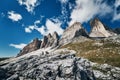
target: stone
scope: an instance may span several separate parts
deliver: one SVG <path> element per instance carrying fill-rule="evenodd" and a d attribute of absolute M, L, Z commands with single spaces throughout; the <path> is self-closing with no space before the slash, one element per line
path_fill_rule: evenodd
<path fill-rule="evenodd" d="M 120 34 L 120 28 L 116 28 L 114 31 L 115 33 Z"/>
<path fill-rule="evenodd" d="M 105 28 L 104 24 L 97 18 L 94 19 L 90 21 L 91 28 L 92 28 L 90 33 L 89 36 L 93 38 L 102 38 L 112 36 L 112 35 L 109 30 L 108 32 Z"/>
<path fill-rule="evenodd" d="M 86 31 L 79 22 L 75 22 L 74 24 L 70 26 L 64 31 L 62 36 L 60 40 L 60 44 L 65 44 L 69 42 L 74 38 L 76 37 L 83 36 L 88 37 L 88 35 Z"/>
<path fill-rule="evenodd" d="M 85 60 L 84 60 L 80 58 L 75 57 L 75 53 L 72 53 L 74 52 L 70 50 L 68 54 L 64 55 L 65 54 L 60 54 L 60 50 L 49 52 L 49 54 L 43 55 L 39 50 L 39 55 L 35 55 L 27 56 L 27 54 L 23 55 L 24 56 L 16 57 L 13 62 L 9 62 L 5 65 L 1 66 L 1 69 L 3 73 L 5 70 L 5 76 L 0 74 L 3 77 L 0 77 L 1 80 L 32 80 L 95 80 L 94 75 L 91 69 L 86 67 L 88 65 L 84 64 L 83 65 L 83 60 L 85 63 L 89 63 L 89 61 Z M 37 53 L 38 51 L 34 51 L 34 53 Z M 54 53 L 54 55 L 51 54 Z M 10 76 L 9 74 L 10 72 Z"/>
<path fill-rule="evenodd" d="M 48 41 L 48 37 L 46 36 L 45 35 L 41 44 L 40 48 L 45 48 L 46 45 Z"/>
<path fill-rule="evenodd" d="M 37 37 L 36 39 L 35 39 L 30 43 L 26 46 L 19 52 L 17 56 L 20 56 L 25 54 L 36 50 L 40 48 L 42 41 L 40 39 L 39 41 Z"/>
<path fill-rule="evenodd" d="M 51 47 L 54 48 L 58 46 L 59 44 L 59 36 L 57 32 L 54 32 L 52 36 L 54 41 Z"/>
<path fill-rule="evenodd" d="M 45 46 L 46 47 L 44 48 L 51 47 L 54 42 L 53 36 L 49 33 L 47 36 L 48 40 Z"/>

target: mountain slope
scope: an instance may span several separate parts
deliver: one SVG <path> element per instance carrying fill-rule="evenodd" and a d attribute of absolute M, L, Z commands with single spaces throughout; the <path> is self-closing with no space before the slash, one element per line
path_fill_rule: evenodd
<path fill-rule="evenodd" d="M 1 62 L 0 63 L 0 80 L 95 80 L 94 74 L 93 73 L 90 67 L 90 62 L 88 60 L 80 58 L 75 57 L 75 51 L 71 50 L 63 49 L 57 50 L 53 50 L 45 49 L 47 50 L 42 49 L 40 50 L 38 50 L 31 53 L 26 54 L 22 56 L 16 58 L 12 58 L 8 60 Z M 66 54 L 60 54 L 62 53 L 68 53 Z"/>

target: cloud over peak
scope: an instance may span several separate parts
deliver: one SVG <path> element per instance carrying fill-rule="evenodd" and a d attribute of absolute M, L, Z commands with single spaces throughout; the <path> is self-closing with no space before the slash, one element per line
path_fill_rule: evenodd
<path fill-rule="evenodd" d="M 71 20 L 70 25 L 77 21 L 83 23 L 88 21 L 96 15 L 103 16 L 104 16 L 112 11 L 110 6 L 106 4 L 108 3 L 104 2 L 102 1 L 104 0 L 76 0 L 76 5 L 74 9 L 73 9 L 71 13 L 71 18 L 70 16 Z"/>
<path fill-rule="evenodd" d="M 20 14 L 16 13 L 13 11 L 9 11 L 8 14 L 8 18 L 12 20 L 12 21 L 16 21 L 16 22 L 22 19 L 22 16 Z"/>
<path fill-rule="evenodd" d="M 27 33 L 31 33 L 33 30 L 37 30 L 39 32 L 43 35 L 47 35 L 47 34 L 51 33 L 51 34 L 56 31 L 59 35 L 62 35 L 63 31 L 64 31 L 61 27 L 62 22 L 59 21 L 59 20 L 56 22 L 51 21 L 53 20 L 47 19 L 45 25 L 43 25 L 40 27 L 35 24 L 37 24 L 41 22 L 39 21 L 38 20 L 34 22 L 34 25 L 31 25 L 25 28 L 25 32 Z"/>

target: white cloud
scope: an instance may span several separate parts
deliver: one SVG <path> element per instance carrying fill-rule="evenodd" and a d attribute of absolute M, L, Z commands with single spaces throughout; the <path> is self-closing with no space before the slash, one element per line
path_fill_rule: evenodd
<path fill-rule="evenodd" d="M 113 21 L 120 20 L 120 12 L 118 13 L 117 14 L 117 9 L 120 5 L 120 0 L 116 0 L 115 5 L 114 3 L 115 8 L 114 12 Z"/>
<path fill-rule="evenodd" d="M 50 33 L 52 34 L 55 30 L 60 36 L 63 32 L 63 29 L 59 26 L 61 26 L 61 22 L 59 22 L 55 23 L 48 19 L 47 18 L 46 24 L 47 30 L 47 34 Z"/>
<path fill-rule="evenodd" d="M 27 44 L 22 43 L 20 44 L 10 44 L 9 46 L 19 49 L 23 49 Z"/>
<path fill-rule="evenodd" d="M 25 32 L 27 33 L 31 33 L 32 31 L 33 30 L 34 30 L 36 26 L 32 25 L 30 26 L 25 28 Z"/>
<path fill-rule="evenodd" d="M 11 11 L 9 12 L 8 13 L 8 18 L 12 20 L 13 21 L 18 21 L 22 19 L 22 16 L 20 14 L 13 12 L 15 11 Z"/>
<path fill-rule="evenodd" d="M 76 5 L 71 14 L 71 18 L 70 16 L 71 20 L 70 25 L 77 21 L 83 23 L 83 22 L 87 22 L 88 21 L 96 15 L 102 16 L 106 15 L 106 14 L 111 12 L 112 11 L 110 6 L 108 6 L 106 2 L 103 2 L 103 0 L 76 0 Z"/>
<path fill-rule="evenodd" d="M 113 21 L 120 20 L 120 14 L 116 14 L 115 12 L 113 19 Z"/>
<path fill-rule="evenodd" d="M 33 12 L 34 8 L 39 5 L 39 4 L 38 0 L 18 0 L 19 4 L 21 5 L 25 5 L 28 12 Z"/>
<path fill-rule="evenodd" d="M 63 33 L 63 29 L 60 27 L 61 26 L 61 22 L 60 21 L 54 22 L 49 19 L 46 20 L 46 23 L 45 26 L 41 26 L 41 27 L 39 27 L 35 24 L 35 22 L 34 22 L 34 25 L 31 25 L 25 28 L 25 32 L 27 32 L 27 33 L 31 33 L 33 30 L 36 30 L 41 33 L 42 35 L 47 35 L 48 33 L 51 33 L 51 34 L 55 31 L 60 35 Z M 46 26 L 46 27 L 45 27 Z"/>
<path fill-rule="evenodd" d="M 70 0 L 59 0 L 62 4 L 66 3 Z"/>
<path fill-rule="evenodd" d="M 63 14 L 58 17 L 60 18 L 62 22 L 67 22 L 68 14 L 67 5 L 69 4 L 69 0 L 59 0 L 59 1 L 61 4 L 61 14 Z"/>
<path fill-rule="evenodd" d="M 37 27 L 35 29 L 43 35 L 46 35 L 45 26 L 44 26 L 39 27 L 41 28 Z"/>
<path fill-rule="evenodd" d="M 36 24 L 40 24 L 40 20 L 37 20 L 33 23 Z"/>

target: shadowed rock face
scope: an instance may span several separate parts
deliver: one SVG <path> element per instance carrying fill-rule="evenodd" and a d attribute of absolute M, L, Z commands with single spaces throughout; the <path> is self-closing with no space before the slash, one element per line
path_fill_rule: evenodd
<path fill-rule="evenodd" d="M 92 28 L 90 33 L 89 35 L 90 37 L 94 37 L 98 38 L 96 37 L 100 38 L 98 37 L 104 37 L 102 38 L 111 36 L 115 35 L 114 32 L 110 31 L 107 27 L 106 29 L 104 25 L 98 18 L 94 18 L 96 19 L 90 21 L 90 24 Z M 107 31 L 107 29 L 108 29 L 108 30 Z"/>
<path fill-rule="evenodd" d="M 40 48 L 45 48 L 46 45 L 48 41 L 48 37 L 46 36 L 45 35 L 41 44 Z"/>
<path fill-rule="evenodd" d="M 75 23 L 69 27 L 64 31 L 60 41 L 60 44 L 64 44 L 70 42 L 70 40 L 71 40 L 76 37 L 83 36 L 88 37 L 88 35 L 86 31 L 79 22 L 77 22 Z"/>
<path fill-rule="evenodd" d="M 54 32 L 52 36 L 54 41 L 52 45 L 52 48 L 56 48 L 54 47 L 58 46 L 59 42 L 59 37 L 57 32 Z"/>
<path fill-rule="evenodd" d="M 45 47 L 46 48 L 52 46 L 52 45 L 54 41 L 53 36 L 49 33 L 47 36 L 48 39 L 46 44 Z"/>
<path fill-rule="evenodd" d="M 116 28 L 114 31 L 115 33 L 120 34 L 120 28 Z"/>
<path fill-rule="evenodd" d="M 37 39 L 39 38 L 34 39 L 33 42 L 30 43 L 21 50 L 17 56 L 20 56 L 30 52 L 34 51 L 38 49 L 51 47 L 52 48 L 56 48 L 54 47 L 58 46 L 59 42 L 59 37 L 57 33 L 58 32 L 54 32 L 52 36 L 50 33 L 46 36 L 45 35 L 43 41 L 39 40 Z"/>
<path fill-rule="evenodd" d="M 32 40 L 34 41 L 28 44 L 28 45 L 23 48 L 17 56 L 20 56 L 25 54 L 36 50 L 40 48 L 42 41 L 40 39 L 39 41 L 37 37 L 36 39 Z"/>
<path fill-rule="evenodd" d="M 46 36 L 44 38 L 40 48 L 45 48 L 49 47 L 54 48 L 57 46 L 58 46 L 59 42 L 59 37 L 57 33 L 58 32 L 55 32 L 51 35 L 50 33 Z"/>

